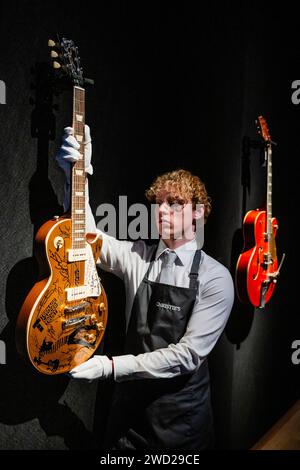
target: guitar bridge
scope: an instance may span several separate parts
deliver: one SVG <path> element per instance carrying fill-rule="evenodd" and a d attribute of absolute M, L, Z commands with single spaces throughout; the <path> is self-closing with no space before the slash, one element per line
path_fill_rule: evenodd
<path fill-rule="evenodd" d="M 62 325 L 62 329 L 64 330 L 70 327 L 76 327 L 83 324 L 88 320 L 90 319 L 90 315 L 83 315 L 85 316 L 76 317 L 65 320 Z"/>
<path fill-rule="evenodd" d="M 67 307 L 65 307 L 64 312 L 66 315 L 70 315 L 78 313 L 86 310 L 86 308 L 90 306 L 90 303 L 88 302 L 82 302 L 82 303 L 75 305 Z"/>

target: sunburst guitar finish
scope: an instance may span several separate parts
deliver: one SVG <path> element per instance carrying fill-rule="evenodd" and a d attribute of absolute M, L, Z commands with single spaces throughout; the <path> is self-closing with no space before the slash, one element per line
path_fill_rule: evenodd
<path fill-rule="evenodd" d="M 39 264 L 40 272 L 39 279 L 28 295 L 18 316 L 16 334 L 17 349 L 23 356 L 28 358 L 36 369 L 45 374 L 58 374 L 65 373 L 89 359 L 97 349 L 104 335 L 107 322 L 107 299 L 96 270 L 96 262 L 99 258 L 102 241 L 97 234 L 86 234 L 86 210 L 88 199 L 86 188 L 85 161 L 85 84 L 87 79 L 84 79 L 77 48 L 72 40 L 64 38 L 59 42 L 49 41 L 48 45 L 52 48 L 51 57 L 57 58 L 53 64 L 56 69 L 61 69 L 63 74 L 67 74 L 73 85 L 73 101 L 72 124 L 74 136 L 78 143 L 78 159 L 70 167 L 70 211 L 61 217 L 57 217 L 45 223 L 38 231 L 35 241 L 36 254 Z"/>
<path fill-rule="evenodd" d="M 34 367 L 44 374 L 56 374 L 65 373 L 90 358 L 98 347 L 103 337 L 107 322 L 107 298 L 97 273 L 95 262 L 99 258 L 102 240 L 96 235 L 88 233 L 85 249 L 77 250 L 78 261 L 70 261 L 76 254 L 71 247 L 71 219 L 62 217 L 57 220 L 49 221 L 40 228 L 36 236 L 36 255 L 39 262 L 40 272 L 40 279 L 29 293 L 21 309 L 17 324 L 17 346 L 20 353 L 29 358 Z"/>

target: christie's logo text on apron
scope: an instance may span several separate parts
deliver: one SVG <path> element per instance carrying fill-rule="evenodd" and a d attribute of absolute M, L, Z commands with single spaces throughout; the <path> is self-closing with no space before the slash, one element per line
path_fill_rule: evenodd
<path fill-rule="evenodd" d="M 162 302 L 157 301 L 156 304 L 157 307 L 168 309 L 168 310 L 179 311 L 181 310 L 181 307 L 172 305 L 170 304 L 160 303 Z"/>

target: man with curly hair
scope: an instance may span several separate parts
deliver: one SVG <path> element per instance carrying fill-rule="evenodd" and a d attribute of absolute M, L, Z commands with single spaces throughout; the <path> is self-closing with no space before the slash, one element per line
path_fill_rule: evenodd
<path fill-rule="evenodd" d="M 158 176 L 146 192 L 147 199 L 156 205 L 156 221 L 160 238 L 157 244 L 151 245 L 141 240 L 134 242 L 120 241 L 101 231 L 103 241 L 100 259 L 100 267 L 117 275 L 124 281 L 126 292 L 126 322 L 127 328 L 124 354 L 110 358 L 98 355 L 73 369 L 70 374 L 73 378 L 91 380 L 112 377 L 116 383 L 107 432 L 105 449 L 160 449 L 195 450 L 213 448 L 213 424 L 210 397 L 210 385 L 207 358 L 223 331 L 232 307 L 234 295 L 232 277 L 226 268 L 203 251 L 196 240 L 196 222 L 200 220 L 206 221 L 212 207 L 203 182 L 186 170 L 180 169 Z M 56 157 L 59 165 L 68 173 L 70 162 L 75 162 L 79 157 L 79 146 L 70 128 L 66 128 L 63 143 Z M 86 172 L 92 174 L 91 157 L 91 141 L 89 129 L 86 125 L 85 144 Z M 92 232 L 98 232 L 91 210 L 88 205 L 88 229 Z M 65 209 L 68 207 L 68 191 L 66 191 Z"/>

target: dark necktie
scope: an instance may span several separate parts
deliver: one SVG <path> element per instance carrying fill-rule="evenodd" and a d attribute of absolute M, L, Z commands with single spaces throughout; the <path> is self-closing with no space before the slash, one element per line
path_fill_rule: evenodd
<path fill-rule="evenodd" d="M 173 251 L 168 250 L 164 252 L 162 256 L 163 256 L 162 267 L 160 275 L 159 280 L 160 283 L 169 284 L 174 284 L 174 273 L 172 268 L 177 257 L 176 253 Z"/>

